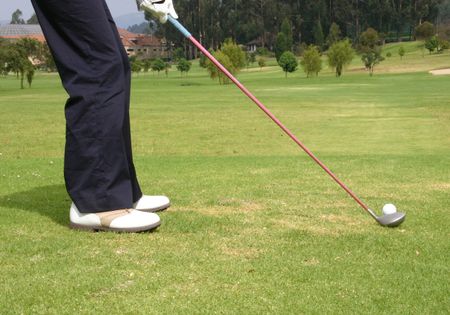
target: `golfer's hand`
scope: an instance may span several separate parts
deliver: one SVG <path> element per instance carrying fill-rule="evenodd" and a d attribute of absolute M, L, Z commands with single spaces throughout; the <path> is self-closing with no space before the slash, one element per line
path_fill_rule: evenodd
<path fill-rule="evenodd" d="M 173 5 L 172 0 L 136 0 L 139 9 L 144 11 L 159 19 L 161 23 L 165 23 L 167 20 L 169 15 L 176 19 L 179 18 L 175 10 Z"/>

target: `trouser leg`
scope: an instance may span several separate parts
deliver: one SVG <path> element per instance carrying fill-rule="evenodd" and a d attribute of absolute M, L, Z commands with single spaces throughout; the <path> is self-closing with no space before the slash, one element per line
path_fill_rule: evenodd
<path fill-rule="evenodd" d="M 130 102 L 131 74 L 131 69 L 129 61 L 128 56 L 124 48 L 118 32 L 117 27 L 110 12 L 105 0 L 103 0 L 105 10 L 107 14 L 111 27 L 115 37 L 117 46 L 121 54 L 124 66 L 125 74 L 124 78 L 125 84 L 124 88 L 126 93 L 126 108 L 122 131 L 125 144 L 126 148 L 126 152 L 129 163 L 129 171 L 131 175 L 131 179 L 133 198 L 133 202 L 137 201 L 142 197 L 142 193 L 140 187 L 138 183 L 134 163 L 133 165 L 132 147 L 130 125 L 130 118 L 129 114 Z"/>
<path fill-rule="evenodd" d="M 139 196 L 140 192 L 132 164 L 131 145 L 129 134 L 129 64 L 125 62 L 123 48 L 119 45 L 116 32 L 112 27 L 109 11 L 105 10 L 104 0 L 82 0 L 63 2 L 56 0 L 32 0 L 35 10 L 59 71 L 64 86 L 69 95 L 65 108 L 66 120 L 65 176 L 67 191 L 81 212 L 98 212 L 122 208 L 130 208 Z"/>

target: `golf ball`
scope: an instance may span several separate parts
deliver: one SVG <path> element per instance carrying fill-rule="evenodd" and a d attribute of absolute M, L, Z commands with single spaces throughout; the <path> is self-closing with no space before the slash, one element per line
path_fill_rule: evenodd
<path fill-rule="evenodd" d="M 397 210 L 396 206 L 392 204 L 385 204 L 382 209 L 382 211 L 384 215 L 391 214 L 395 213 Z"/>

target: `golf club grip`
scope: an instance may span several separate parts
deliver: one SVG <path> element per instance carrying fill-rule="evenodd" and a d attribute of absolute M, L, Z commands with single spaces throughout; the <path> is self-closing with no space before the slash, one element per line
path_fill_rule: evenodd
<path fill-rule="evenodd" d="M 206 48 L 202 46 L 180 22 L 169 15 L 168 20 L 186 37 L 212 62 L 216 65 L 217 68 L 221 71 L 248 97 L 273 121 L 307 154 L 337 183 L 365 210 L 372 216 L 373 215 L 369 207 L 362 202 L 359 197 L 342 182 L 339 178 L 306 147 L 281 121 L 272 114 L 270 110 L 263 105 L 253 94 L 230 73 Z"/>

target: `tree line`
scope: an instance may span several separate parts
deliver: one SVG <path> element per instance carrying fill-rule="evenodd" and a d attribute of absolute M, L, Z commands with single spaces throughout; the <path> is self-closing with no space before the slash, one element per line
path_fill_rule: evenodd
<path fill-rule="evenodd" d="M 274 44 L 276 36 L 284 19 L 288 19 L 292 27 L 293 45 L 307 44 L 324 45 L 332 24 L 338 25 L 344 38 L 348 38 L 353 42 L 357 41 L 363 31 L 370 27 L 375 28 L 386 41 L 393 41 L 410 40 L 414 38 L 416 26 L 427 20 L 435 24 L 439 16 L 449 16 L 450 5 L 448 0 L 320 0 L 313 1 L 305 0 L 178 0 L 176 5 L 179 16 L 185 26 L 208 48 L 217 49 L 226 38 L 231 38 L 240 44 L 244 44 L 258 38 L 261 42 L 262 46 L 270 49 Z M 179 45 L 187 45 L 180 34 L 169 25 L 163 25 L 157 32 Z"/>

